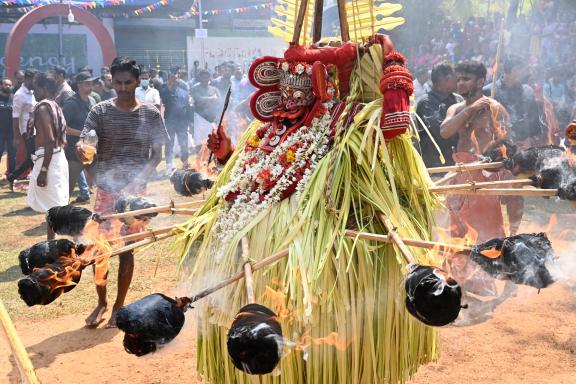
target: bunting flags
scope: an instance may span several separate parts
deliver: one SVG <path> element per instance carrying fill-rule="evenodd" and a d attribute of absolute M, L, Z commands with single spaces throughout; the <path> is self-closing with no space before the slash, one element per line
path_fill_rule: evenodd
<path fill-rule="evenodd" d="M 61 4 L 60 0 L 0 0 L 0 4 L 12 7 L 19 12 L 26 13 L 40 6 L 52 4 Z M 63 3 L 79 8 L 88 9 L 107 8 L 131 4 L 131 0 L 104 0 L 90 1 L 71 0 Z M 252 11 L 273 8 L 275 2 L 269 2 L 260 4 L 243 7 L 224 9 L 219 9 L 203 10 L 202 15 L 207 16 L 227 15 L 234 14 L 240 14 Z M 130 16 L 141 16 L 171 4 L 175 0 L 161 0 L 129 12 L 114 12 L 111 16 L 129 17 Z M 178 16 L 170 15 L 170 18 L 174 20 L 183 20 L 199 15 L 197 1 L 195 1 L 189 10 L 183 14 Z"/>
<path fill-rule="evenodd" d="M 274 7 L 275 2 L 268 2 L 270 3 L 265 3 L 243 7 L 225 9 L 221 9 L 203 10 L 202 14 L 205 16 L 240 14 L 245 13 L 251 11 L 265 9 L 270 9 Z M 199 11 L 197 6 L 197 2 L 195 1 L 191 8 L 188 11 L 181 15 L 176 16 L 174 15 L 170 15 L 170 18 L 174 20 L 182 20 L 191 18 L 199 15 Z"/>

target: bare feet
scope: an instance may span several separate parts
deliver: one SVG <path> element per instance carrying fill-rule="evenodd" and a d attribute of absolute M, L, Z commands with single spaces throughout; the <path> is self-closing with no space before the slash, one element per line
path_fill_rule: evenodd
<path fill-rule="evenodd" d="M 118 310 L 119 309 L 113 309 L 109 320 L 105 327 L 106 328 L 115 328 L 117 327 L 116 322 L 116 317 Z"/>
<path fill-rule="evenodd" d="M 96 328 L 103 320 L 103 315 L 107 310 L 107 306 L 108 305 L 104 304 L 105 305 L 99 304 L 85 320 L 86 326 L 88 328 Z"/>

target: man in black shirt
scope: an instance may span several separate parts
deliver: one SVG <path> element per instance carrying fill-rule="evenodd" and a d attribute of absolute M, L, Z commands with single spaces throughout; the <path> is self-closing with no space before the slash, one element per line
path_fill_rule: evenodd
<path fill-rule="evenodd" d="M 174 151 L 173 148 L 176 137 L 180 148 L 180 157 L 183 168 L 187 168 L 189 155 L 188 124 L 189 96 L 187 91 L 178 85 L 178 75 L 174 73 L 170 73 L 166 83 L 160 91 L 160 96 L 165 109 L 164 114 L 167 129 L 170 136 L 170 140 L 166 147 L 166 154 L 167 171 L 171 170 L 173 166 Z"/>
<path fill-rule="evenodd" d="M 533 89 L 526 83 L 530 75 L 530 69 L 526 61 L 517 56 L 509 56 L 502 62 L 502 70 L 503 74 L 502 78 L 496 81 L 496 90 L 493 98 L 502 104 L 507 111 L 510 117 L 510 137 L 513 143 L 522 149 L 538 145 L 543 145 L 547 136 L 547 127 L 545 123 L 543 108 L 536 100 L 536 95 Z M 494 84 L 489 84 L 483 88 L 484 95 L 490 95 Z"/>
<path fill-rule="evenodd" d="M 10 79 L 2 79 L 0 82 L 0 160 L 5 150 L 7 153 L 8 158 L 7 165 L 7 170 L 6 174 L 13 172 L 15 168 L 16 158 L 16 149 L 14 145 L 13 133 L 12 108 L 12 83 Z"/>
<path fill-rule="evenodd" d="M 81 72 L 75 76 L 75 81 L 78 89 L 76 94 L 66 100 L 63 106 L 63 111 L 67 124 L 67 146 L 65 150 L 66 157 L 68 161 L 69 173 L 69 192 L 71 196 L 78 179 L 85 166 L 77 157 L 75 148 L 84 126 L 85 121 L 91 109 L 96 103 L 90 95 L 92 91 L 92 83 L 94 79 L 89 72 Z M 84 203 L 90 201 L 90 191 L 86 183 L 80 183 L 80 194 L 74 203 Z"/>
<path fill-rule="evenodd" d="M 439 63 L 434 66 L 431 73 L 432 89 L 418 102 L 416 112 L 425 124 L 434 140 L 438 145 L 447 164 L 453 164 L 452 154 L 458 143 L 458 136 L 456 135 L 446 140 L 440 136 L 440 126 L 446 116 L 447 111 L 450 106 L 459 102 L 464 101 L 462 97 L 454 92 L 456 91 L 456 77 L 452 66 L 448 63 Z M 427 167 L 434 167 L 442 165 L 437 150 L 424 127 L 419 126 L 420 146 L 423 159 Z"/>

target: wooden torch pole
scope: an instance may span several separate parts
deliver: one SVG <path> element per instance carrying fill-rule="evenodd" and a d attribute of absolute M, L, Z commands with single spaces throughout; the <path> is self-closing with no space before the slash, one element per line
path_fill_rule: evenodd
<path fill-rule="evenodd" d="M 0 301 L 0 320 L 2 324 L 2 327 L 6 335 L 17 362 L 19 368 L 30 384 L 40 384 L 40 381 L 37 376 L 32 363 L 23 344 L 18 335 L 11 319 L 1 299 Z"/>

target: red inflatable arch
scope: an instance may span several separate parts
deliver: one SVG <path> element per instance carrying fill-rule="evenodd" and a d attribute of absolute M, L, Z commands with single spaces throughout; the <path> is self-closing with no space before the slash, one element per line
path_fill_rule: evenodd
<path fill-rule="evenodd" d="M 5 58 L 6 76 L 13 80 L 14 74 L 20 67 L 20 52 L 26 36 L 32 26 L 49 17 L 67 16 L 69 11 L 69 5 L 65 4 L 48 4 L 34 9 L 19 19 L 14 25 L 7 39 L 5 50 Z M 76 7 L 72 7 L 72 11 L 77 21 L 85 25 L 95 36 L 101 47 L 102 52 L 103 62 L 109 65 L 116 56 L 116 50 L 114 42 L 108 31 L 100 20 L 88 11 L 84 9 Z"/>

